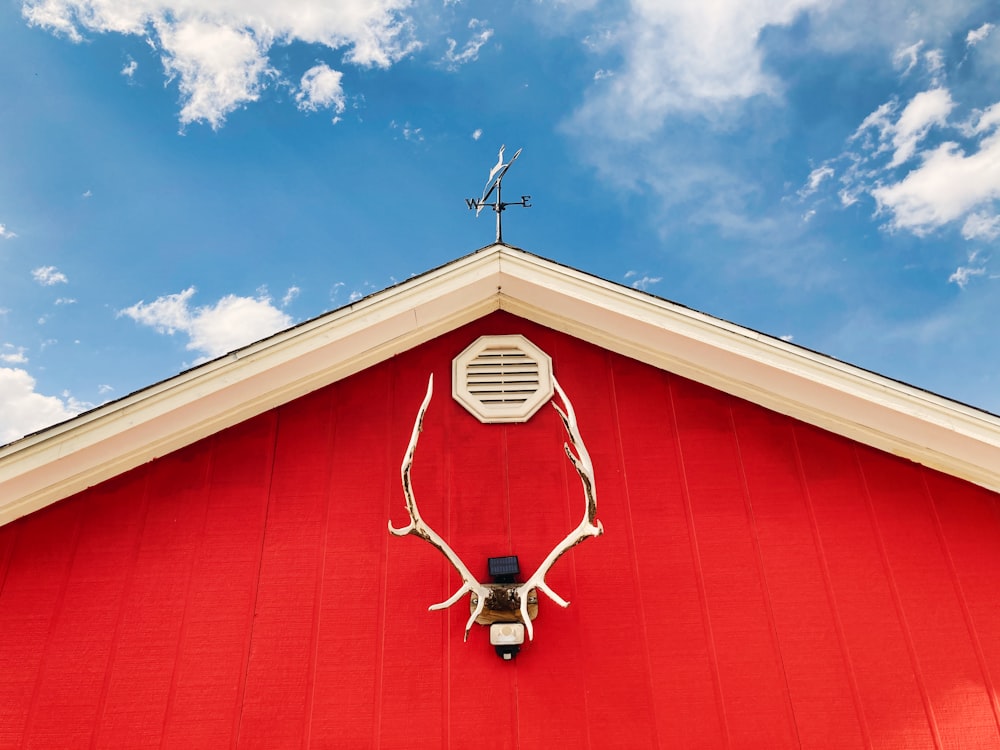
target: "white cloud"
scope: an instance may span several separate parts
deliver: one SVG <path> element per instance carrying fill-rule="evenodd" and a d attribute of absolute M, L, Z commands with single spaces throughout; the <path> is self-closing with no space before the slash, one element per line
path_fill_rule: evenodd
<path fill-rule="evenodd" d="M 986 275 L 986 260 L 979 259 L 978 252 L 971 252 L 968 257 L 968 265 L 959 267 L 949 277 L 948 282 L 957 284 L 960 288 L 964 290 L 971 278 Z"/>
<path fill-rule="evenodd" d="M 299 89 L 295 97 L 300 110 L 314 112 L 320 109 L 332 109 L 338 113 L 343 113 L 346 107 L 344 94 L 342 86 L 342 73 L 331 68 L 324 63 L 320 63 L 311 68 L 302 76 Z"/>
<path fill-rule="evenodd" d="M 956 143 L 946 142 L 922 154 L 922 163 L 897 182 L 876 187 L 871 190 L 880 210 L 891 212 L 890 226 L 909 230 L 919 236 L 954 221 L 959 221 L 1000 199 L 1000 134 L 995 133 L 980 142 L 978 150 L 967 155 Z"/>
<path fill-rule="evenodd" d="M 780 92 L 781 83 L 765 70 L 758 40 L 767 26 L 788 24 L 805 11 L 826 7 L 828 0 L 786 0 L 768 3 L 751 3 L 734 0 L 714 0 L 704 3 L 656 0 L 631 0 L 626 20 L 613 31 L 602 35 L 601 49 L 619 53 L 622 59 L 615 76 L 594 90 L 575 118 L 621 138 L 643 138 L 658 129 L 670 114 L 716 114 L 757 95 L 774 95 Z"/>
<path fill-rule="evenodd" d="M 44 286 L 50 286 L 61 283 L 68 283 L 68 279 L 66 275 L 58 270 L 55 266 L 44 266 L 32 270 L 32 276 L 35 281 Z"/>
<path fill-rule="evenodd" d="M 259 98 L 261 90 L 280 77 L 268 59 L 272 46 L 299 42 L 346 50 L 344 60 L 355 65 L 387 67 L 416 49 L 411 20 L 404 14 L 411 0 L 284 0 L 280 3 L 263 0 L 145 0 L 126 3 L 115 0 L 25 0 L 22 13 L 29 22 L 80 42 L 88 33 L 115 33 L 145 38 L 160 55 L 169 80 L 177 79 L 181 98 L 180 125 L 203 121 L 218 129 L 230 112 Z"/>
<path fill-rule="evenodd" d="M 257 100 L 267 77 L 276 77 L 276 72 L 268 65 L 265 44 L 249 31 L 197 19 L 159 23 L 158 34 L 165 51 L 163 62 L 169 77 L 178 77 L 183 104 L 180 114 L 182 124 L 203 121 L 217 129 L 223 123 L 226 115 L 245 103 Z"/>
<path fill-rule="evenodd" d="M 476 32 L 464 46 L 461 51 L 456 52 L 457 43 L 454 39 L 448 38 L 447 43 L 448 48 L 445 53 L 444 62 L 448 70 L 457 70 L 460 66 L 478 59 L 479 51 L 493 35 L 494 31 L 478 19 L 474 18 L 468 22 L 468 28 Z"/>
<path fill-rule="evenodd" d="M 93 195 L 92 190 L 88 189 L 83 193 L 81 195 L 82 198 L 87 199 L 91 198 Z"/>
<path fill-rule="evenodd" d="M 8 343 L 4 343 L 0 350 L 0 362 L 7 364 L 26 364 L 28 361 L 24 347 L 16 347 L 12 344 Z"/>
<path fill-rule="evenodd" d="M 962 235 L 965 239 L 977 239 L 992 240 L 1000 236 L 1000 215 L 991 215 L 984 212 L 982 213 L 973 213 L 968 216 L 963 224 Z"/>
<path fill-rule="evenodd" d="M 55 300 L 55 305 L 67 305 L 76 304 L 77 300 L 73 298 L 59 298 Z"/>
<path fill-rule="evenodd" d="M 919 53 L 924 44 L 922 40 L 911 45 L 898 49 L 893 58 L 893 62 L 896 67 L 902 67 L 905 63 L 905 68 L 902 73 L 903 76 L 908 75 L 916 65 L 919 57 Z"/>
<path fill-rule="evenodd" d="M 988 22 L 975 29 L 969 31 L 966 37 L 966 44 L 971 47 L 981 42 L 987 38 L 994 27 L 994 24 Z"/>
<path fill-rule="evenodd" d="M 130 317 L 138 323 L 152 327 L 158 332 L 171 335 L 179 332 L 188 336 L 187 349 L 201 353 L 209 358 L 221 355 L 268 336 L 291 325 L 291 317 L 273 305 L 270 297 L 260 296 L 256 298 L 227 295 L 213 305 L 192 308 L 191 300 L 197 290 L 193 286 L 181 292 L 160 297 L 149 303 L 141 301 L 130 307 L 119 311 L 118 315 Z"/>
<path fill-rule="evenodd" d="M 391 129 L 398 130 L 402 133 L 404 140 L 420 142 L 424 140 L 422 128 L 415 128 L 408 122 L 401 124 L 393 120 L 390 124 Z"/>
<path fill-rule="evenodd" d="M 827 164 L 814 169 L 810 174 L 807 179 L 806 185 L 798 192 L 801 197 L 806 197 L 816 192 L 825 180 L 834 176 L 835 170 Z"/>
<path fill-rule="evenodd" d="M 637 272 L 631 270 L 626 273 L 624 277 L 627 281 L 632 279 L 631 284 L 633 288 L 645 291 L 649 286 L 661 282 L 663 277 L 653 277 L 646 274 L 641 275 Z"/>
<path fill-rule="evenodd" d="M 851 205 L 868 194 L 875 200 L 878 215 L 884 217 L 888 227 L 922 236 L 952 223 L 960 224 L 964 239 L 994 240 L 1000 232 L 1000 101 L 961 119 L 953 115 L 960 106 L 946 87 L 938 86 L 915 94 L 903 107 L 895 98 L 881 105 L 868 115 L 848 140 L 848 149 L 839 157 L 824 164 L 842 167 L 839 193 L 843 206 Z M 800 191 L 800 196 L 809 195 L 817 185 L 814 171 L 807 186 Z"/>
<path fill-rule="evenodd" d="M 66 393 L 62 397 L 46 396 L 35 391 L 36 382 L 26 370 L 19 368 L 0 367 L 0 440 L 0 444 L 8 443 L 35 431 L 70 418 L 92 406 L 75 400 Z"/>
<path fill-rule="evenodd" d="M 291 286 L 286 292 L 282 299 L 281 306 L 286 307 L 300 295 L 301 289 L 297 286 Z"/>
<path fill-rule="evenodd" d="M 132 79 L 138 67 L 138 63 L 130 57 L 128 62 L 122 69 L 120 73 L 127 78 Z"/>
<path fill-rule="evenodd" d="M 0 239 L 11 239 L 17 236 L 14 232 L 8 230 L 4 224 L 0 224 Z"/>
<path fill-rule="evenodd" d="M 742 138 L 741 155 L 763 147 L 770 148 L 787 134 L 788 119 L 784 115 L 786 84 L 779 71 L 789 69 L 787 53 L 798 55 L 797 65 L 812 66 L 815 58 L 861 59 L 914 47 L 899 58 L 904 69 L 911 58 L 922 66 L 921 76 L 910 75 L 927 88 L 940 88 L 940 46 L 949 42 L 973 9 L 982 7 L 981 0 L 887 0 L 875 4 L 841 0 L 778 0 L 769 3 L 722 0 L 694 3 L 681 0 L 621 0 L 616 20 L 609 21 L 606 2 L 586 19 L 594 29 L 580 44 L 594 59 L 593 69 L 614 70 L 614 77 L 593 81 L 576 111 L 561 124 L 563 134 L 576 140 L 581 158 L 619 189 L 654 194 L 667 207 L 689 202 L 704 222 L 722 224 L 704 206 L 719 198 L 726 219 L 746 210 L 760 217 L 760 202 L 747 191 L 768 189 L 757 174 L 741 171 L 744 160 L 731 158 L 730 144 Z M 848 204 L 869 191 L 871 181 L 862 186 L 858 176 L 842 190 L 842 200 Z M 585 13 L 579 3 L 554 4 L 566 15 Z M 890 139 L 882 144 L 890 154 L 897 150 Z M 885 111 L 895 126 L 899 111 Z M 561 25 L 565 28 L 580 28 L 569 19 Z M 844 164 L 830 164 L 840 173 Z M 907 148 L 901 132 L 900 148 Z"/>
<path fill-rule="evenodd" d="M 940 85 L 942 75 L 944 71 L 944 54 L 942 50 L 938 49 L 934 49 L 927 52 L 925 56 L 925 61 L 932 78 L 936 84 Z"/>
<path fill-rule="evenodd" d="M 920 141 L 924 139 L 932 126 L 945 124 L 948 116 L 955 106 L 947 89 L 937 88 L 918 93 L 907 105 L 892 129 L 892 140 L 895 151 L 888 168 L 900 165 L 912 158 Z"/>
<path fill-rule="evenodd" d="M 471 136 L 474 141 L 478 141 L 483 134 L 483 130 L 480 128 L 476 128 L 478 129 L 474 130 Z"/>

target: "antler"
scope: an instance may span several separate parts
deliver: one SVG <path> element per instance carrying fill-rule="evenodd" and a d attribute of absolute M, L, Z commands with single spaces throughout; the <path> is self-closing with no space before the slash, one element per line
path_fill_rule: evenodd
<path fill-rule="evenodd" d="M 566 430 L 569 442 L 564 444 L 564 450 L 580 476 L 585 500 L 585 512 L 581 523 L 562 540 L 549 554 L 530 578 L 518 586 L 516 593 L 520 601 L 521 620 L 525 625 L 529 638 L 533 639 L 533 627 L 528 612 L 528 592 L 535 587 L 564 608 L 570 604 L 549 588 L 544 579 L 548 571 L 565 552 L 588 538 L 603 535 L 603 525 L 596 518 L 597 505 L 592 462 L 579 431 L 575 413 L 571 402 L 553 375 L 553 385 L 565 407 L 565 412 L 553 400 L 553 406 L 559 414 Z"/>
<path fill-rule="evenodd" d="M 442 552 L 448 561 L 456 568 L 464 583 L 449 599 L 441 603 L 430 606 L 429 610 L 437 610 L 447 608 L 457 602 L 463 594 L 470 591 L 476 593 L 478 602 L 467 623 L 465 630 L 465 641 L 473 624 L 482 611 L 490 594 L 489 590 L 475 579 L 460 558 L 438 534 L 424 522 L 420 515 L 412 489 L 410 474 L 419 434 L 422 430 L 423 418 L 433 394 L 433 372 L 429 377 L 426 395 L 417 414 L 410 441 L 401 466 L 401 477 L 407 507 L 411 521 L 405 526 L 397 529 L 389 522 L 388 526 L 390 533 L 400 537 L 410 534 L 420 537 Z"/>

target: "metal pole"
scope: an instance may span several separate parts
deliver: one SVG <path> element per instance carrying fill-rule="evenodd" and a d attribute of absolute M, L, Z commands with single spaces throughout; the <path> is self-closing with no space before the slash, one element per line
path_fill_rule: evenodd
<path fill-rule="evenodd" d="M 501 213 L 503 209 L 503 205 L 501 195 L 501 191 L 502 177 L 496 182 L 497 191 L 494 209 L 496 212 L 497 223 L 496 232 L 496 243 L 502 243 L 502 230 Z"/>

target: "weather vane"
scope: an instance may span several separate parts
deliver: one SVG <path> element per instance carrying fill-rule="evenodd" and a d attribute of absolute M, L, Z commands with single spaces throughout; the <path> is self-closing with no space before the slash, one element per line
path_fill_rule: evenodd
<path fill-rule="evenodd" d="M 522 195 L 520 200 L 512 202 L 503 202 L 501 198 L 501 183 L 504 176 L 521 152 L 519 148 L 508 162 L 504 163 L 504 154 L 505 146 L 502 145 L 499 150 L 498 160 L 496 164 L 491 170 L 482 195 L 481 199 L 469 198 L 465 199 L 469 209 L 475 209 L 477 217 L 484 207 L 492 208 L 496 214 L 496 242 L 502 242 L 502 213 L 509 205 L 519 205 L 525 207 L 531 207 L 530 201 L 531 195 Z M 488 202 L 495 192 L 495 197 L 492 202 Z"/>

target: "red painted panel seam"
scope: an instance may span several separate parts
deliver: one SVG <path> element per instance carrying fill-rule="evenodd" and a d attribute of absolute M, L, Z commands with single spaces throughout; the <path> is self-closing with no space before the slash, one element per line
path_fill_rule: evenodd
<path fill-rule="evenodd" d="M 25 725 L 26 729 L 25 735 L 30 732 L 37 712 L 37 704 L 52 646 L 52 638 L 58 621 L 64 605 L 66 593 L 76 557 L 84 521 L 83 507 L 84 503 L 77 502 L 75 507 L 76 515 L 71 545 L 72 549 L 68 557 L 62 581 L 55 602 L 54 610 L 49 622 L 49 627 L 33 690 Z"/>
<path fill-rule="evenodd" d="M 683 494 L 685 518 L 687 523 L 693 561 L 696 571 L 697 585 L 712 673 L 713 685 L 716 696 L 717 706 L 725 747 L 731 747 L 731 741 L 726 712 L 717 652 L 709 611 L 703 565 L 697 539 L 697 533 L 690 496 L 690 490 L 678 427 L 678 421 L 673 381 L 667 374 L 668 394 L 670 401 L 671 425 L 674 435 Z"/>
<path fill-rule="evenodd" d="M 443 723 L 441 736 L 443 747 L 451 747 L 451 713 L 452 697 L 451 682 L 452 630 L 450 617 L 445 617 L 442 632 L 442 702 L 443 702 L 441 719 Z M 452 451 L 444 451 L 443 455 L 445 479 L 443 505 L 446 539 L 452 539 L 452 492 L 454 485 Z M 443 428 L 446 440 L 445 444 L 450 446 L 452 439 L 451 430 L 452 426 L 450 419 L 444 419 Z M 448 583 L 448 570 L 445 569 L 443 585 L 446 587 Z"/>
<path fill-rule="evenodd" d="M 623 490 L 624 510 L 627 527 L 626 532 L 633 577 L 640 594 L 637 598 L 642 647 L 645 658 L 645 670 L 647 698 L 651 707 L 654 703 L 653 668 L 649 648 L 648 624 L 644 598 L 641 592 L 646 590 L 642 584 L 638 559 L 636 552 L 635 531 L 632 513 L 630 491 L 623 443 L 615 377 L 614 362 L 608 352 L 606 355 L 612 417 L 615 433 L 615 443 Z M 653 747 L 660 747 L 657 723 L 655 720 L 649 723 L 653 734 Z"/>
<path fill-rule="evenodd" d="M 828 602 L 832 613 L 835 630 L 846 668 L 855 710 L 866 746 L 872 748 L 873 744 L 861 697 L 861 693 L 842 620 L 835 596 L 827 557 L 820 532 L 813 501 L 805 472 L 797 433 L 793 424 L 792 435 L 796 465 L 800 483 L 803 491 L 814 543 L 816 549 Z"/>
<path fill-rule="evenodd" d="M 868 510 L 878 549 L 886 575 L 893 602 L 903 633 L 906 647 L 924 708 L 930 730 L 936 747 L 943 750 L 943 745 L 936 719 L 920 666 L 908 621 L 904 609 L 876 513 L 873 500 L 862 461 L 856 446 L 852 445 L 852 450 L 862 483 L 864 497 Z"/>
<path fill-rule="evenodd" d="M 319 635 L 321 626 L 322 606 L 329 535 L 329 521 L 332 487 L 332 472 L 333 460 L 325 463 L 324 485 L 326 501 L 324 505 L 321 526 L 323 531 L 314 598 L 313 628 L 311 633 L 312 643 L 312 656 L 308 664 L 307 691 L 304 722 L 303 747 L 309 747 L 311 740 L 314 707 L 315 703 L 316 671 L 319 658 Z M 328 403 L 326 409 L 328 417 L 325 439 L 328 455 L 332 455 L 338 424 L 333 412 L 333 403 Z"/>
<path fill-rule="evenodd" d="M 953 582 L 954 588 L 984 681 L 984 684 L 998 730 L 1000 733 L 1000 700 L 997 695 L 979 635 L 972 616 L 957 570 L 950 548 L 947 542 L 934 497 L 927 482 L 927 469 L 920 469 L 922 489 L 929 504 L 934 527 Z"/>
<path fill-rule="evenodd" d="M 264 516 L 258 548 L 258 565 L 254 578 L 254 586 L 249 611 L 249 622 L 241 671 L 241 684 L 238 689 L 238 700 L 236 706 L 236 716 L 232 746 L 238 746 L 241 736 L 243 715 L 249 678 L 250 660 L 253 642 L 254 627 L 256 620 L 257 603 L 261 585 L 261 576 L 264 563 L 264 552 L 267 536 L 268 522 L 279 435 L 280 410 L 273 410 L 272 436 L 269 454 L 267 458 L 270 468 L 264 493 L 265 501 Z M 209 511 L 206 503 L 206 518 Z"/>
<path fill-rule="evenodd" d="M 18 537 L 23 524 L 10 524 L 3 529 L 3 533 L 8 535 L 8 542 L 4 550 L 2 559 L 0 559 L 0 600 L 2 600 L 3 593 L 14 549 L 18 541 Z"/>
<path fill-rule="evenodd" d="M 561 475 L 564 516 L 567 520 L 573 518 L 574 514 L 571 498 L 575 496 L 575 482 L 578 477 L 575 469 L 571 469 L 572 464 L 568 461 L 559 461 Z M 584 716 L 590 716 L 590 695 L 591 691 L 588 682 L 591 678 L 588 669 L 581 670 L 584 688 L 581 692 L 584 705 Z M 577 591 L 577 573 L 575 556 L 570 556 L 566 563 L 571 583 L 571 591 Z M 593 748 L 593 741 L 589 722 L 585 725 L 586 741 L 584 747 L 588 749 Z M 579 629 L 579 611 L 570 607 L 575 623 L 575 628 Z M 561 426 L 559 436 L 563 435 Z"/>
<path fill-rule="evenodd" d="M 118 610 L 110 647 L 100 696 L 97 707 L 95 727 L 91 739 L 91 747 L 97 747 L 98 731 L 105 714 L 108 694 L 114 665 L 116 660 L 122 623 L 125 611 L 125 603 L 128 599 L 134 582 L 134 577 L 146 523 L 149 501 L 149 469 L 147 465 L 141 468 L 143 475 L 143 486 L 141 500 L 140 519 L 134 540 L 129 569 L 118 602 Z"/>
<path fill-rule="evenodd" d="M 388 581 L 389 533 L 382 534 L 380 590 L 379 595 L 379 606 L 376 625 L 379 636 L 374 662 L 375 683 L 374 688 L 373 734 L 372 747 L 377 748 L 381 746 L 381 730 L 383 710 L 385 627 L 387 615 Z M 395 386 L 399 360 L 393 360 L 389 378 L 386 400 L 390 407 L 386 410 L 387 420 L 385 432 L 389 437 L 384 446 L 387 467 L 392 465 L 392 447 L 395 443 L 395 431 L 396 423 L 389 415 L 395 414 L 396 404 L 396 391 Z M 383 488 L 383 518 L 390 519 L 394 484 L 391 480 L 390 473 L 387 472 Z"/>
<path fill-rule="evenodd" d="M 727 409 L 736 452 L 737 465 L 743 492 L 744 507 L 749 527 L 754 556 L 770 632 L 785 690 L 785 697 L 788 711 L 795 733 L 797 743 L 801 748 L 801 739 L 797 719 L 791 697 L 791 693 L 773 609 L 772 597 L 767 579 L 756 521 L 753 509 L 741 445 L 731 404 Z"/>
<path fill-rule="evenodd" d="M 163 716 L 163 724 L 160 735 L 163 739 L 166 735 L 167 725 L 171 718 L 176 694 L 181 651 L 187 631 L 189 609 L 194 568 L 203 544 L 208 514 L 208 492 L 201 499 L 203 505 L 200 532 L 197 537 L 198 541 L 188 561 L 181 619 L 181 624 L 177 638 L 170 684 Z M 212 437 L 205 468 L 206 485 L 210 487 L 214 457 L 214 451 L 219 440 L 218 433 Z"/>

